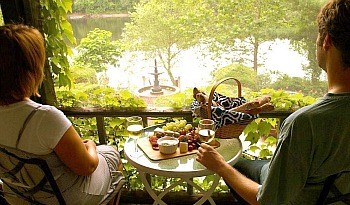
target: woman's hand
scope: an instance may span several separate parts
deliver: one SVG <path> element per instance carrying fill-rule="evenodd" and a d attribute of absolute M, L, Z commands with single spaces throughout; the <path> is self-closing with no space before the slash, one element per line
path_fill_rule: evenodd
<path fill-rule="evenodd" d="M 212 147 L 211 146 L 204 143 L 202 143 L 200 147 L 198 149 L 197 156 L 196 160 L 202 164 L 210 170 L 211 170 L 219 174 L 220 176 L 220 168 L 227 164 L 225 160 L 222 155 L 221 155 Z"/>
<path fill-rule="evenodd" d="M 96 145 L 94 141 L 90 140 L 86 140 L 88 139 L 84 140 L 83 141 L 83 142 L 87 150 L 91 149 L 96 150 Z"/>

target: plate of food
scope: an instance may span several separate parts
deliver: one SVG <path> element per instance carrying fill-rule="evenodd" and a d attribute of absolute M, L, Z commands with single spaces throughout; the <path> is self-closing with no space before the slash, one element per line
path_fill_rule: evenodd
<path fill-rule="evenodd" d="M 182 122 L 182 126 L 177 127 L 178 130 L 172 130 L 168 127 L 175 127 L 170 124 L 165 124 L 164 126 L 160 126 L 155 129 L 152 134 L 146 137 L 140 138 L 138 141 L 138 145 L 149 158 L 153 160 L 159 160 L 173 158 L 196 153 L 198 148 L 200 144 L 198 134 L 198 128 L 191 125 L 193 124 L 188 124 L 184 119 Z M 209 144 L 214 147 L 219 147 L 220 143 L 215 139 Z M 166 142 L 166 146 L 162 145 Z"/>

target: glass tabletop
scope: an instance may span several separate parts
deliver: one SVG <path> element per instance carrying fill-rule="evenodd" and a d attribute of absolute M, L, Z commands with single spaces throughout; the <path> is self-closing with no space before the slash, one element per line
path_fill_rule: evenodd
<path fill-rule="evenodd" d="M 204 176 L 209 175 L 215 173 L 203 167 L 203 165 L 196 161 L 196 154 L 194 153 L 189 155 L 177 157 L 169 159 L 157 160 L 151 160 L 139 147 L 138 151 L 138 155 L 134 156 L 133 154 L 135 147 L 133 139 L 128 138 L 124 145 L 124 152 L 127 159 L 134 167 L 141 171 L 152 174 L 169 177 L 186 177 L 188 178 L 193 177 Z M 238 161 L 241 156 L 242 152 L 242 145 L 240 140 L 236 138 L 230 139 L 216 139 L 220 144 L 217 150 L 225 159 L 229 164 L 234 165 Z M 158 126 L 146 127 L 143 137 L 147 137 L 153 135 L 153 130 Z"/>

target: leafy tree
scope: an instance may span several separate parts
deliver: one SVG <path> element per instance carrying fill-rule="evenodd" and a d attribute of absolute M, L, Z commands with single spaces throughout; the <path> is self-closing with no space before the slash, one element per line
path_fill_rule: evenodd
<path fill-rule="evenodd" d="M 155 105 L 161 107 L 170 107 L 180 109 L 184 107 L 188 107 L 193 101 L 193 91 L 192 87 L 187 89 L 183 91 L 172 95 L 165 96 L 167 95 L 157 97 L 155 101 Z"/>
<path fill-rule="evenodd" d="M 318 65 L 316 58 L 315 43 L 317 36 L 317 32 L 316 17 L 321 7 L 327 0 L 307 0 L 305 1 L 293 0 L 287 2 L 289 3 L 285 5 L 289 8 L 287 11 L 289 19 L 293 26 L 285 30 L 285 34 L 284 34 L 287 38 L 291 39 L 295 49 L 303 55 L 308 57 L 309 64 L 303 66 L 303 70 L 307 72 L 308 78 L 313 82 L 317 84 L 321 74 L 321 70 Z"/>
<path fill-rule="evenodd" d="M 227 77 L 233 77 L 239 80 L 241 83 L 245 88 L 249 88 L 254 91 L 258 91 L 257 75 L 252 69 L 246 66 L 239 64 L 231 64 L 233 65 L 226 66 L 217 70 L 213 72 L 214 80 L 217 81 Z"/>
<path fill-rule="evenodd" d="M 325 81 L 320 81 L 314 82 L 298 77 L 291 77 L 285 74 L 279 74 L 278 78 L 277 79 L 274 83 L 272 83 L 270 87 L 276 90 L 282 90 L 294 92 L 302 93 L 305 95 L 309 95 L 315 97 L 320 97 L 324 95 L 327 91 L 327 82 Z"/>
<path fill-rule="evenodd" d="M 293 92 L 300 92 L 304 89 L 306 85 L 305 84 L 306 80 L 302 79 L 304 78 L 296 77 L 291 77 L 285 74 L 280 74 L 280 77 L 272 84 L 272 88 L 276 90 L 283 90 Z"/>
<path fill-rule="evenodd" d="M 262 43 L 275 40 L 283 29 L 289 26 L 289 24 L 286 20 L 286 9 L 283 0 L 247 0 L 243 1 L 239 0 L 217 0 L 214 6 L 216 14 L 216 19 L 214 19 L 213 28 L 209 34 L 211 38 L 208 40 L 214 40 L 214 43 L 210 41 L 211 49 L 212 50 L 220 53 L 225 51 L 230 52 L 234 51 L 236 53 L 236 57 L 232 57 L 233 61 L 246 64 L 253 64 L 254 71 L 257 72 L 259 64 L 259 47 Z"/>
<path fill-rule="evenodd" d="M 110 10 L 114 10 L 115 6 L 115 3 L 110 0 L 97 0 L 99 1 L 93 0 L 75 0 L 73 6 L 73 8 L 74 12 L 78 12 L 90 14 L 98 13 L 102 13 L 106 12 Z"/>
<path fill-rule="evenodd" d="M 102 13 L 123 12 L 128 11 L 132 11 L 133 7 L 135 3 L 139 2 L 139 0 L 74 0 L 73 8 L 73 12 L 91 14 Z"/>
<path fill-rule="evenodd" d="M 218 36 L 214 39 L 220 43 L 217 51 L 230 50 L 240 53 L 239 57 L 236 62 L 245 63 L 250 62 L 245 60 L 245 56 L 253 51 L 254 55 L 253 61 L 255 69 L 259 65 L 257 59 L 258 46 L 267 41 L 272 41 L 277 38 L 292 40 L 293 47 L 303 56 L 307 56 L 310 63 L 303 65 L 303 70 L 307 72 L 309 81 L 304 80 L 303 84 L 308 86 L 302 90 L 307 94 L 319 95 L 324 92 L 324 86 L 318 88 L 313 85 L 325 85 L 319 79 L 322 72 L 317 63 L 315 49 L 315 42 L 317 35 L 316 17 L 319 10 L 326 0 L 308 0 L 304 1 L 294 0 L 291 1 L 279 0 L 271 2 L 269 1 L 245 1 L 229 4 L 228 1 L 222 0 L 217 8 L 218 16 L 215 32 L 224 34 L 225 35 L 215 35 Z M 248 44 L 240 44 L 248 34 L 252 33 L 248 40 Z M 260 81 L 263 80 L 259 74 L 259 85 L 268 85 Z M 231 28 L 228 33 L 223 31 L 228 28 Z M 263 78 L 265 81 L 269 79 Z"/>
<path fill-rule="evenodd" d="M 73 66 L 70 68 L 72 75 L 72 76 L 74 80 L 74 84 L 82 83 L 97 84 L 98 80 L 97 79 L 96 71 L 94 69 L 90 68 L 86 68 L 79 66 Z"/>
<path fill-rule="evenodd" d="M 141 0 L 115 0 L 117 5 L 119 6 L 117 7 L 121 10 L 119 11 L 134 11 L 134 5 L 140 1 Z"/>
<path fill-rule="evenodd" d="M 122 54 L 123 50 L 119 41 L 111 41 L 112 35 L 111 31 L 102 30 L 98 28 L 93 29 L 95 30 L 89 32 L 86 38 L 83 38 L 78 46 L 76 47 L 78 52 L 77 56 L 75 56 L 74 60 L 74 64 L 94 69 L 98 72 L 102 72 L 107 70 L 109 65 L 117 65 L 119 58 Z"/>
<path fill-rule="evenodd" d="M 135 12 L 131 12 L 131 22 L 126 24 L 125 31 L 123 38 L 123 42 L 127 45 L 127 49 L 131 51 L 141 51 L 145 52 L 147 58 L 158 58 L 161 64 L 165 69 L 173 85 L 177 85 L 172 72 L 173 67 L 176 62 L 176 58 L 179 53 L 196 45 L 199 44 L 202 37 L 202 34 L 208 30 L 208 18 L 213 14 L 205 0 L 142 0 L 135 8 Z"/>

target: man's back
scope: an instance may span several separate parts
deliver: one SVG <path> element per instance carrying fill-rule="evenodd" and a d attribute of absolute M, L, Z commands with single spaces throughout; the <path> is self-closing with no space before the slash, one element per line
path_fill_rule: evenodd
<path fill-rule="evenodd" d="M 323 187 L 323 183 L 328 176 L 346 170 L 350 170 L 350 152 L 347 150 L 350 143 L 350 93 L 345 94 L 328 94 L 318 102 L 310 106 L 301 109 L 292 114 L 284 123 L 280 132 L 278 146 L 274 157 L 271 162 L 267 179 L 262 185 L 262 189 L 258 195 L 263 194 L 261 200 L 267 204 L 272 204 L 277 201 L 281 204 L 293 201 L 296 204 L 315 204 L 316 201 Z M 267 175 L 267 171 L 263 174 Z"/>

